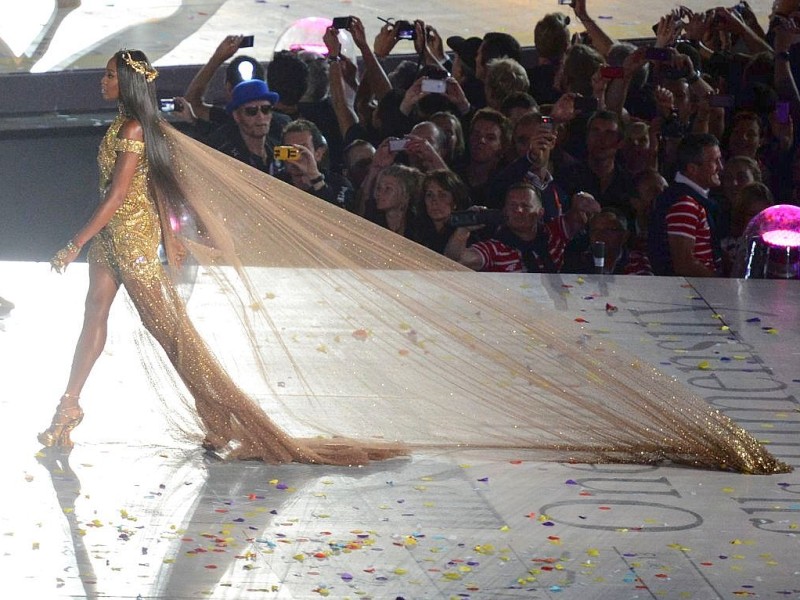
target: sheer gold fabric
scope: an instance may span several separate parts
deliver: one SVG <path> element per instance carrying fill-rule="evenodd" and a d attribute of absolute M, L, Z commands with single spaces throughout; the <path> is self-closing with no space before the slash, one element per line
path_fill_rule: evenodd
<path fill-rule="evenodd" d="M 652 367 L 602 341 L 593 341 L 564 317 L 407 240 L 211 150 L 164 125 L 186 196 L 187 207 L 158 205 L 170 267 L 170 281 L 158 269 L 152 280 L 119 266 L 118 271 L 147 327 L 162 347 L 191 396 L 211 442 L 218 447 L 232 440 L 241 445 L 234 456 L 347 464 L 394 455 L 403 449 L 501 448 L 530 450 L 543 460 L 650 463 L 665 460 L 693 466 L 756 473 L 784 472 L 788 469 L 748 433 Z M 119 243 L 140 224 L 134 221 L 111 223 L 107 235 Z M 131 202 L 148 205 L 152 200 L 142 187 L 129 195 Z M 136 215 L 147 214 L 147 230 L 153 229 L 151 209 L 141 206 Z M 201 335 L 215 348 L 222 366 L 211 354 Z M 151 265 L 152 246 L 139 249 Z M 247 395 L 231 382 L 231 373 Z M 185 307 L 177 289 L 189 299 Z"/>
<path fill-rule="evenodd" d="M 101 192 L 108 187 L 118 152 L 132 152 L 140 156 L 136 171 L 125 200 L 110 222 L 95 239 L 89 252 L 89 261 L 108 267 L 124 287 L 140 315 L 143 324 L 163 350 L 194 399 L 197 412 L 207 432 L 205 444 L 232 457 L 256 458 L 271 462 L 293 461 L 350 465 L 367 462 L 371 458 L 384 458 L 404 452 L 399 446 L 374 446 L 343 441 L 293 439 L 273 424 L 260 407 L 239 389 L 217 362 L 187 316 L 184 304 L 162 266 L 158 254 L 161 232 L 159 214 L 148 190 L 148 167 L 144 144 L 138 141 L 117 138 L 124 118 L 117 117 L 104 137 L 98 152 Z"/>

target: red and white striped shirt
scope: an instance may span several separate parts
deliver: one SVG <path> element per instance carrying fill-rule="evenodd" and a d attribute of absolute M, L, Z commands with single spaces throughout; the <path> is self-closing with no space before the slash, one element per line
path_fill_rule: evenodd
<path fill-rule="evenodd" d="M 523 272 L 527 271 L 521 250 L 496 239 L 490 239 L 473 244 L 469 247 L 475 250 L 482 256 L 483 264 L 480 270 L 490 272 Z M 569 241 L 564 225 L 563 216 L 543 224 L 540 221 L 539 226 L 544 228 L 547 236 L 547 248 L 550 259 L 558 272 L 563 265 L 565 248 Z M 539 272 L 547 272 L 552 271 L 541 257 L 535 256 Z"/>
<path fill-rule="evenodd" d="M 711 232 L 706 211 L 698 202 L 689 196 L 685 196 L 673 204 L 668 211 L 666 218 L 668 236 L 678 236 L 693 239 L 695 243 L 693 251 L 694 258 L 713 272 L 716 267 L 711 238 Z"/>

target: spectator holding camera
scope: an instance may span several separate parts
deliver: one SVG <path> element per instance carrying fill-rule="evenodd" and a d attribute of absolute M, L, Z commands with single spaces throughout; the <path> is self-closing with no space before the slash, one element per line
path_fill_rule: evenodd
<path fill-rule="evenodd" d="M 350 211 L 354 208 L 354 190 L 351 184 L 344 176 L 324 168 L 328 146 L 325 138 L 315 123 L 305 119 L 297 119 L 288 124 L 284 130 L 281 150 L 286 151 L 286 157 L 282 161 L 285 168 L 279 177 L 294 186 L 328 202 Z"/>
<path fill-rule="evenodd" d="M 474 270 L 500 272 L 537 272 L 554 273 L 559 272 L 562 266 L 566 245 L 573 236 L 584 228 L 591 216 L 600 211 L 599 204 L 588 194 L 577 194 L 573 199 L 572 207 L 568 213 L 547 223 L 540 222 L 544 211 L 537 189 L 526 183 L 518 183 L 507 189 L 502 212 L 505 222 L 489 239 L 467 246 L 471 231 L 484 226 L 460 227 L 451 237 L 445 249 L 445 255 Z"/>
<path fill-rule="evenodd" d="M 278 94 L 271 91 L 263 80 L 254 79 L 240 83 L 233 89 L 231 101 L 225 109 L 235 123 L 219 128 L 209 139 L 207 143 L 218 150 L 264 172 L 275 175 L 278 167 L 273 160 L 274 146 L 268 135 L 273 114 L 273 105 L 279 98 Z"/>
<path fill-rule="evenodd" d="M 569 197 L 562 187 L 555 181 L 550 171 L 551 157 L 557 141 L 555 118 L 543 116 L 538 113 L 532 113 L 521 116 L 514 126 L 512 137 L 516 159 L 491 179 L 487 206 L 498 209 L 502 207 L 502 203 L 507 191 L 512 185 L 526 181 L 537 190 L 544 209 L 542 218 L 546 222 L 558 218 L 569 205 Z"/>
<path fill-rule="evenodd" d="M 443 158 L 446 148 L 446 140 L 444 132 L 435 124 L 430 121 L 422 121 L 414 126 L 406 138 L 406 142 L 403 151 L 407 157 L 410 165 L 415 167 L 424 173 L 435 170 L 448 168 Z"/>

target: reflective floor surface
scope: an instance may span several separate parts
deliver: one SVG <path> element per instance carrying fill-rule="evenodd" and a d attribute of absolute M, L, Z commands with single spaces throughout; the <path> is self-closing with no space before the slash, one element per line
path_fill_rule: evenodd
<path fill-rule="evenodd" d="M 135 341 L 142 332 L 128 302 L 121 296 L 113 306 L 108 344 L 84 392 L 85 421 L 75 432 L 76 447 L 69 453 L 41 449 L 35 436 L 47 423 L 64 382 L 81 315 L 86 283 L 86 265 L 76 263 L 62 278 L 48 272 L 46 264 L 0 262 L 0 296 L 16 305 L 0 321 L 0 421 L 7 450 L 0 466 L 3 489 L 0 517 L 0 576 L 7 598 L 222 599 L 372 598 L 568 599 L 572 600 L 800 598 L 800 479 L 799 475 L 750 476 L 663 466 L 582 465 L 539 462 L 523 452 L 441 452 L 354 468 L 213 461 L 204 455 L 191 437 L 171 435 L 162 404 L 155 399 Z M 613 339 L 677 377 L 752 432 L 783 460 L 800 466 L 799 282 L 519 275 L 499 277 L 535 300 L 581 322 L 589 334 Z"/>

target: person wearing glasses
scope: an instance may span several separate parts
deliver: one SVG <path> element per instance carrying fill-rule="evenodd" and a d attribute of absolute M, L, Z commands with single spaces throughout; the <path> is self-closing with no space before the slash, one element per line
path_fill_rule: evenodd
<path fill-rule="evenodd" d="M 255 78 L 238 84 L 234 87 L 230 101 L 226 108 L 227 113 L 233 117 L 233 123 L 219 128 L 209 139 L 207 143 L 218 150 L 270 175 L 278 175 L 279 169 L 273 157 L 274 145 L 268 136 L 273 115 L 273 106 L 279 99 L 279 95 L 268 88 L 266 82 Z"/>

